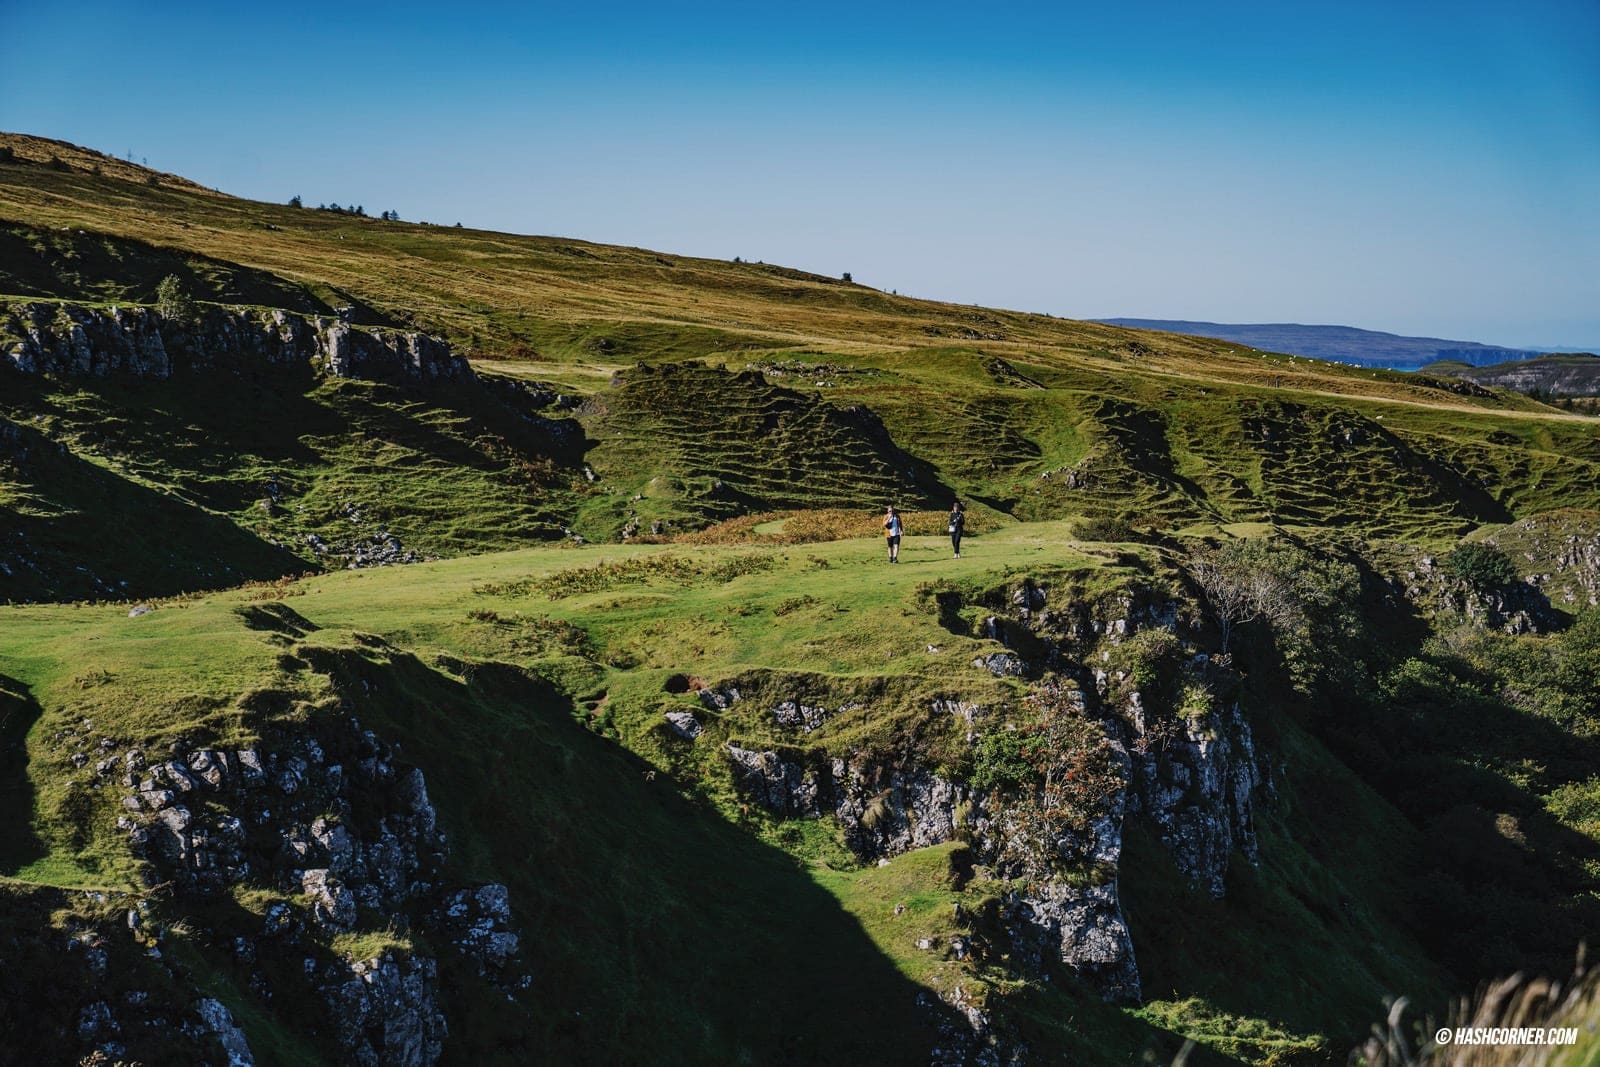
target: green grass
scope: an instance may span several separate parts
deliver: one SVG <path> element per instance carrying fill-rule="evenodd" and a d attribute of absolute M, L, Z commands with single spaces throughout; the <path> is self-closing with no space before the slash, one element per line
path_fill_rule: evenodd
<path fill-rule="evenodd" d="M 134 884 L 109 828 L 109 809 L 88 819 L 86 840 L 64 835 L 54 811 L 74 775 L 54 731 L 86 715 L 131 741 L 158 742 L 179 732 L 204 743 L 244 744 L 339 701 L 422 764 L 454 844 L 452 878 L 506 881 L 539 957 L 535 988 L 511 1006 L 464 981 L 448 1007 L 461 1019 L 454 1054 L 491 1057 L 515 1046 L 688 1062 L 809 1062 L 818 1057 L 897 1062 L 932 1040 L 913 994 L 961 985 L 1039 1051 L 1119 1064 L 1146 1047 L 1170 1056 L 1188 1033 L 1227 1055 L 1256 1060 L 1344 1047 L 1392 990 L 1432 993 L 1434 980 L 1384 914 L 1382 882 L 1342 883 L 1367 925 L 1301 942 L 1326 922 L 1296 902 L 1306 893 L 1328 896 L 1317 867 L 1287 836 L 1270 838 L 1262 871 L 1242 876 L 1239 904 L 1192 901 L 1157 850 L 1133 848 L 1123 883 L 1152 1000 L 1134 1015 L 1106 1005 L 1064 976 L 1052 984 L 915 946 L 956 932 L 955 903 L 977 914 L 995 889 L 952 878 L 950 845 L 901 856 L 886 867 L 859 868 L 828 823 L 785 824 L 744 806 L 731 785 L 721 742 L 793 746 L 767 711 L 780 693 L 802 693 L 835 707 L 858 701 L 805 740 L 814 751 L 899 750 L 959 763 L 960 733 L 927 711 L 937 694 L 1005 708 L 1017 691 L 967 664 L 987 643 L 949 631 L 929 588 L 994 589 L 1019 573 L 1055 574 L 1055 587 L 1088 598 L 1140 574 L 1099 547 L 1072 543 L 1067 523 L 1014 525 L 972 539 L 958 562 L 940 537 L 910 537 L 898 568 L 882 563 L 877 538 L 794 546 L 611 546 L 534 548 L 394 569 L 323 574 L 276 587 L 170 600 L 131 620 L 122 606 L 8 608 L 0 634 L 0 672 L 43 710 L 28 734 L 28 768 L 46 852 L 5 874 L 38 882 Z M 1205 962 L 1221 943 L 1244 964 L 1252 946 L 1277 943 L 1280 974 L 1339 974 L 1336 1001 L 1303 996 L 1287 1017 L 1288 992 L 1226 978 Z M 232 962 L 197 942 L 192 948 L 267 1047 L 290 1048 L 281 1014 L 254 1004 Z M 740 683 L 747 698 L 718 716 L 668 689 L 675 672 Z M 663 710 L 694 707 L 708 730 L 692 747 L 661 729 Z M 346 938 L 358 953 L 404 940 L 382 926 Z M 1402 955 L 1384 966 L 1364 958 L 1372 938 Z M 599 568 L 608 581 L 567 586 Z"/>
<path fill-rule="evenodd" d="M 1600 506 L 1600 456 L 1589 420 L 1504 391 L 1462 395 L 1452 382 L 1259 353 L 1221 342 L 902 298 L 779 267 L 698 259 L 564 240 L 395 223 L 242 200 L 57 143 L 0 134 L 20 162 L 0 166 L 0 239 L 19 248 L 0 291 L 90 302 L 149 300 L 160 277 L 177 272 L 204 299 L 312 308 L 351 303 L 362 320 L 440 331 L 498 374 L 546 382 L 585 403 L 563 415 L 582 433 L 561 449 L 503 405 L 466 394 L 406 398 L 355 383 L 225 382 L 197 397 L 183 387 L 30 386 L 0 411 L 19 443 L 0 446 L 0 501 L 20 514 L 46 577 L 6 581 L 12 600 L 114 595 L 124 579 L 139 596 L 276 576 L 313 561 L 304 536 L 351 539 L 346 504 L 426 556 L 504 549 L 571 527 L 593 540 L 662 523 L 669 534 L 753 513 L 816 507 L 946 506 L 958 494 L 985 513 L 1031 520 L 1120 512 L 1167 524 L 1275 522 L 1288 527 L 1339 527 L 1362 537 L 1438 540 L 1557 507 Z M 286 494 L 285 515 L 256 510 L 263 483 L 278 476 Z M 136 574 L 114 574 L 104 544 L 131 540 Z M 133 518 L 111 529 L 98 500 Z M 198 528 L 217 551 L 194 552 Z"/>
<path fill-rule="evenodd" d="M 244 745 L 350 710 L 421 764 L 454 844 L 448 878 L 505 881 L 534 956 L 534 988 L 511 999 L 461 970 L 444 981 L 456 1060 L 730 1063 L 924 1062 L 934 1022 L 914 998 L 960 989 L 1043 1062 L 1129 1063 L 1168 1060 L 1192 1037 L 1198 1062 L 1335 1062 L 1397 992 L 1434 1004 L 1455 984 L 1418 941 L 1409 898 L 1415 825 L 1329 753 L 1346 739 L 1281 693 L 1253 691 L 1257 734 L 1276 762 L 1259 868 L 1235 858 L 1225 902 L 1190 892 L 1147 831 L 1131 827 L 1120 881 L 1148 999 L 1138 1010 L 1108 1006 L 1067 974 L 1025 975 L 989 955 L 957 960 L 941 945 L 976 931 L 1004 887 L 958 875 L 959 844 L 860 866 L 831 822 L 777 821 L 734 789 L 724 745 L 774 748 L 806 763 L 855 753 L 900 758 L 960 779 L 973 769 L 964 727 L 930 710 L 935 698 L 959 697 L 1010 717 L 1022 688 L 970 665 L 999 646 L 974 635 L 1020 576 L 1049 578 L 1057 602 L 1107 603 L 1134 582 L 1182 589 L 1171 548 L 1196 538 L 1291 533 L 1313 542 L 1444 549 L 1475 529 L 1542 573 L 1600 500 L 1600 452 L 1591 421 L 1500 390 L 1481 395 L 1436 379 L 1320 364 L 1198 339 L 903 298 L 776 266 L 695 259 L 561 239 L 394 223 L 241 200 L 60 144 L 0 134 L 22 161 L 0 166 L 1 293 L 95 303 L 146 301 L 169 272 L 206 300 L 313 310 L 353 304 L 357 319 L 443 333 L 489 374 L 551 385 L 573 399 L 557 432 L 489 389 L 419 391 L 291 373 L 158 383 L 6 379 L 0 418 L 0 602 L 44 602 L 0 609 L 0 799 L 18 818 L 0 825 L 0 884 L 19 930 L 43 930 L 73 887 L 138 895 L 138 874 L 114 827 L 114 791 L 88 789 L 72 762 L 86 719 L 121 742 Z M 320 1010 L 308 988 L 273 1006 L 259 1001 L 218 937 L 178 930 L 172 948 L 198 983 L 230 1003 L 266 1062 L 334 1061 L 302 1021 Z M 1546 753 L 1470 735 L 1455 758 L 1533 780 Z M 219 931 L 254 922 L 278 893 L 258 886 L 183 917 Z M 328 954 L 430 947 L 368 916 L 356 932 L 314 948 Z M 349 550 L 383 532 L 435 563 L 345 571 Z M 875 516 L 891 501 L 913 509 L 900 565 L 885 564 Z M 828 707 L 828 721 L 803 737 L 776 725 L 772 705 L 793 697 Z M 1129 521 L 1145 545 L 1073 540 L 1083 518 Z M 1584 826 L 1593 789 L 1575 779 L 1538 796 Z M 972 515 L 962 560 L 951 560 L 941 514 L 958 495 Z M 716 713 L 685 691 L 690 678 L 746 694 Z M 666 729 L 666 710 L 693 710 L 706 730 L 692 745 Z M 1406 617 L 1379 628 L 1399 649 L 1423 623 Z M 614 543 L 659 521 L 670 544 Z"/>

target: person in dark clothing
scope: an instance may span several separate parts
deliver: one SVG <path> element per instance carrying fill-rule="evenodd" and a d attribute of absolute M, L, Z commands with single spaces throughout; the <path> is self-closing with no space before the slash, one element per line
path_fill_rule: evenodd
<path fill-rule="evenodd" d="M 903 525 L 900 517 L 895 507 L 891 506 L 886 509 L 885 518 L 883 524 L 887 541 L 888 557 L 890 563 L 897 563 L 900 544 L 903 531 Z"/>
<path fill-rule="evenodd" d="M 949 518 L 948 532 L 950 536 L 955 558 L 960 558 L 960 550 L 962 537 L 964 529 L 965 513 L 964 505 L 958 500 L 953 503 Z"/>

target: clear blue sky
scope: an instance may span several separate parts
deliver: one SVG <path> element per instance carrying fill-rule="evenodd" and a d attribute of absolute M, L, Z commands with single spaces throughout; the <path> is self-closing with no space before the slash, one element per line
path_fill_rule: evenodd
<path fill-rule="evenodd" d="M 249 197 L 352 203 L 422 219 L 789 264 L 921 296 L 1068 315 L 1323 322 L 1509 344 L 1600 344 L 1600 2 L 1168 3 L 1008 5 L 831 3 L 475 5 L 0 2 L 0 127 L 73 140 Z"/>

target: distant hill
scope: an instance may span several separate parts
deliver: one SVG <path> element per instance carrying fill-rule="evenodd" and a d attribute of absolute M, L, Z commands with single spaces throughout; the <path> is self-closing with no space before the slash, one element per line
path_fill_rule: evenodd
<path fill-rule="evenodd" d="M 1415 370 L 1435 361 L 1454 360 L 1474 367 L 1535 358 L 1541 354 L 1538 350 L 1495 347 L 1474 342 L 1422 337 L 1409 337 L 1345 326 L 1285 324 L 1227 324 L 1197 321 L 1126 318 L 1094 319 L 1105 324 L 1227 340 L 1267 351 L 1287 353 L 1325 360 L 1401 370 Z"/>
<path fill-rule="evenodd" d="M 1600 357 L 1589 353 L 1566 353 L 1483 366 L 1472 366 L 1455 359 L 1427 366 L 1425 370 L 1432 374 L 1464 378 L 1486 386 L 1503 386 L 1523 392 L 1546 397 L 1600 397 Z"/>

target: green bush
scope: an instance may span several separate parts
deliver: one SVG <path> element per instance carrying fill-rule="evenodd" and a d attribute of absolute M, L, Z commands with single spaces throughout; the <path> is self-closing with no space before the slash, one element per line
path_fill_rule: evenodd
<path fill-rule="evenodd" d="M 1470 542 L 1459 545 L 1444 556 L 1440 563 L 1445 573 L 1480 590 L 1506 586 L 1519 579 L 1511 559 L 1499 548 L 1491 544 Z"/>
<path fill-rule="evenodd" d="M 1117 542 L 1130 542 L 1140 540 L 1140 535 L 1124 517 L 1095 516 L 1081 519 L 1074 523 L 1073 529 L 1075 538 L 1082 541 Z"/>
<path fill-rule="evenodd" d="M 1037 778 L 1037 769 L 1029 754 L 1038 745 L 1038 737 L 1034 733 L 1017 730 L 1002 730 L 982 736 L 976 746 L 974 769 L 971 781 L 974 788 L 980 791 L 1005 791 L 1012 790 Z"/>
<path fill-rule="evenodd" d="M 158 284 L 156 292 L 156 309 L 163 318 L 178 324 L 190 324 L 197 318 L 198 309 L 195 301 L 180 278 L 169 274 Z"/>

